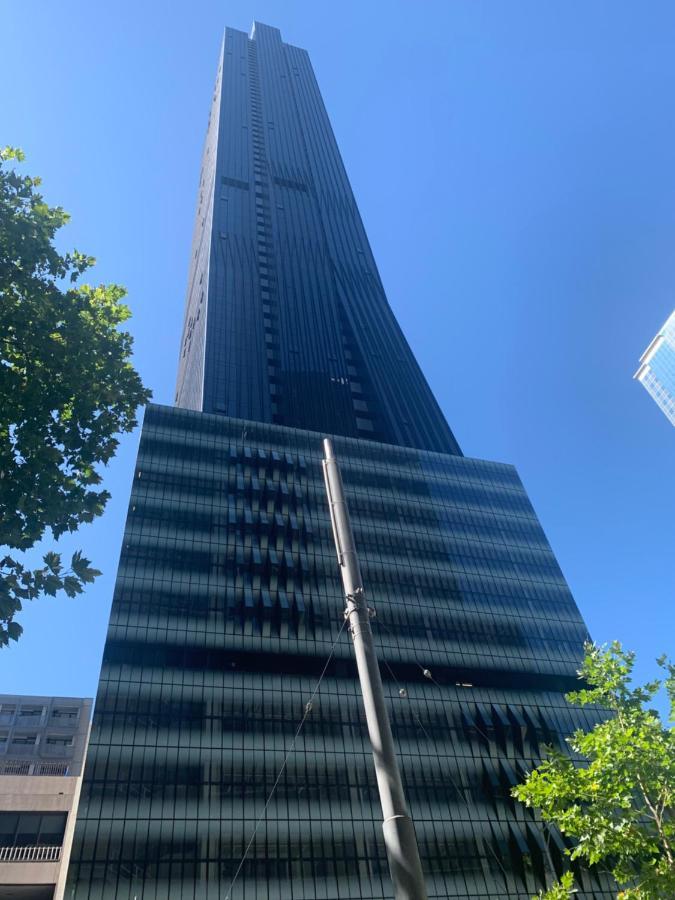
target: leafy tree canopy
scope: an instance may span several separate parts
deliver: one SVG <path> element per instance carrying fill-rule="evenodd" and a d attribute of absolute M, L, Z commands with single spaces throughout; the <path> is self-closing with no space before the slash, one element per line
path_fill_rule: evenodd
<path fill-rule="evenodd" d="M 20 175 L 14 166 L 25 158 L 20 150 L 6 148 L 0 151 L 0 545 L 12 551 L 29 551 L 49 530 L 55 539 L 102 514 L 110 493 L 98 487 L 102 479 L 97 467 L 110 461 L 118 446 L 117 435 L 135 428 L 137 408 L 151 397 L 131 363 L 132 337 L 118 327 L 130 317 L 130 309 L 121 302 L 126 291 L 118 285 L 77 285 L 78 279 L 96 260 L 77 251 L 62 254 L 54 247 L 54 236 L 70 217 L 61 207 L 48 207 L 38 189 L 41 179 Z M 58 553 L 46 554 L 43 567 L 30 571 L 11 552 L 0 559 L 0 647 L 20 636 L 22 628 L 14 619 L 23 601 L 62 590 L 72 597 L 99 573 L 77 552 L 65 568 Z"/>
<path fill-rule="evenodd" d="M 547 759 L 513 790 L 513 795 L 528 806 L 540 809 L 543 819 L 555 825 L 575 842 L 569 856 L 579 864 L 600 865 L 611 872 L 620 889 L 617 897 L 623 900 L 652 900 L 675 897 L 675 728 L 664 726 L 657 712 L 647 707 L 661 686 L 665 686 L 671 705 L 670 721 L 675 721 L 675 667 L 663 657 L 657 661 L 665 676 L 641 686 L 632 686 L 633 655 L 616 642 L 605 648 L 587 644 L 581 676 L 589 687 L 566 696 L 570 703 L 597 706 L 609 711 L 608 717 L 588 732 L 578 730 L 568 740 L 573 756 L 549 748 Z M 544 896 L 549 900 L 563 900 L 574 893 L 572 874 L 568 874 Z"/>

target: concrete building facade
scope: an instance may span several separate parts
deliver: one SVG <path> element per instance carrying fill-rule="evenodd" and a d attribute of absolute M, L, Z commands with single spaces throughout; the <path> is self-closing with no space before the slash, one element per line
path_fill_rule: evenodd
<path fill-rule="evenodd" d="M 87 747 L 92 705 L 91 699 L 12 695 L 0 695 L 0 900 L 62 900 Z"/>

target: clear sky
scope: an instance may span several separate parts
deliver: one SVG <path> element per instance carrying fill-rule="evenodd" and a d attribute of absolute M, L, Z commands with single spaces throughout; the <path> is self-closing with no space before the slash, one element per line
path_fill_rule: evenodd
<path fill-rule="evenodd" d="M 0 110 L 1 142 L 22 146 L 28 155 L 25 171 L 43 176 L 46 198 L 73 214 L 64 242 L 99 258 L 94 278 L 128 286 L 137 365 L 159 402 L 172 403 L 201 151 L 223 26 L 248 30 L 253 19 L 279 27 L 285 40 L 308 49 L 393 308 L 466 454 L 516 464 L 593 636 L 598 642 L 618 638 L 641 655 L 640 676 L 654 673 L 653 658 L 664 651 L 675 655 L 675 430 L 632 377 L 642 351 L 675 305 L 675 6 L 672 2 L 440 0 L 436 2 L 214 2 L 26 0 L 2 4 Z M 105 477 L 114 496 L 103 519 L 63 545 L 82 548 L 105 574 L 83 598 L 36 601 L 21 619 L 26 631 L 19 644 L 0 652 L 0 691 L 87 695 L 95 693 L 138 436 L 127 437 Z"/>

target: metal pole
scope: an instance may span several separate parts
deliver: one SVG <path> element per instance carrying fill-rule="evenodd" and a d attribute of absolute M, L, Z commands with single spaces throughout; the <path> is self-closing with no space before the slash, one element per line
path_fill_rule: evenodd
<path fill-rule="evenodd" d="M 394 890 L 395 900 L 427 900 L 427 896 L 414 828 L 408 813 L 397 761 L 370 624 L 370 612 L 364 597 L 363 586 L 358 560 L 339 468 L 330 439 L 324 439 L 324 452 L 323 469 L 337 554 L 347 603 L 345 613 L 352 635 L 383 815 L 383 833 Z"/>

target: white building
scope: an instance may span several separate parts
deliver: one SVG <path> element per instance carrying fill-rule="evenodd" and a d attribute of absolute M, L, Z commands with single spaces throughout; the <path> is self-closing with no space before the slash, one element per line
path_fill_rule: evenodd
<path fill-rule="evenodd" d="M 89 734 L 92 703 L 91 699 L 0 695 L 0 900 L 62 900 Z"/>
<path fill-rule="evenodd" d="M 634 376 L 645 388 L 673 425 L 675 425 L 675 310 L 668 319 L 649 345 L 641 357 L 640 366 Z"/>

